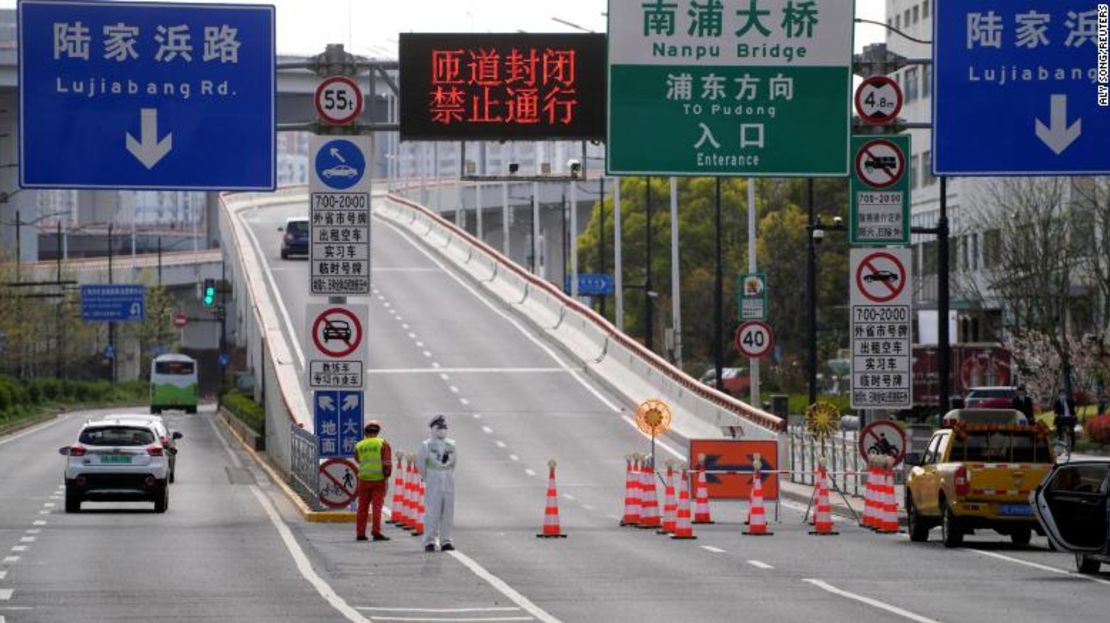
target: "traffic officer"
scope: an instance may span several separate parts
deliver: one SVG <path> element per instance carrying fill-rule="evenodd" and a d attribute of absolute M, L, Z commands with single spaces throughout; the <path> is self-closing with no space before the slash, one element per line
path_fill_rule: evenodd
<path fill-rule="evenodd" d="M 429 422 L 431 436 L 423 442 L 418 452 L 417 467 L 426 485 L 425 514 L 424 519 L 425 531 L 423 539 L 425 551 L 434 552 L 437 535 L 442 552 L 455 550 L 452 541 L 454 494 L 454 483 L 453 472 L 457 462 L 457 453 L 455 441 L 447 437 L 447 422 L 444 415 L 438 415 Z"/>
<path fill-rule="evenodd" d="M 366 528 L 369 509 L 372 505 L 373 518 L 372 523 L 372 536 L 374 541 L 386 541 L 390 539 L 381 533 L 381 513 L 388 486 L 388 482 L 392 469 L 392 454 L 389 442 L 378 436 L 382 426 L 377 420 L 371 420 L 364 426 L 364 438 L 355 445 L 354 457 L 359 467 L 357 492 L 358 502 L 356 517 L 356 541 L 367 541 Z"/>

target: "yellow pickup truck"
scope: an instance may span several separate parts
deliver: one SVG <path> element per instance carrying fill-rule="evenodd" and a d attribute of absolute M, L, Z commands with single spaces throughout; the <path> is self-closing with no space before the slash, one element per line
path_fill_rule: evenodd
<path fill-rule="evenodd" d="M 942 427 L 934 432 L 924 453 L 919 457 L 909 457 L 912 467 L 907 477 L 905 489 L 905 504 L 911 541 L 927 542 L 931 527 L 940 525 L 944 546 L 958 548 L 966 534 L 973 534 L 976 529 L 991 529 L 1009 536 L 1014 544 L 1023 545 L 1030 541 L 1033 530 L 1041 531 L 1029 502 L 1030 493 L 1042 480 L 1054 464 L 1048 428 L 1042 423 L 1028 424 L 1018 411 L 1007 409 L 963 409 L 949 412 L 942 421 Z"/>

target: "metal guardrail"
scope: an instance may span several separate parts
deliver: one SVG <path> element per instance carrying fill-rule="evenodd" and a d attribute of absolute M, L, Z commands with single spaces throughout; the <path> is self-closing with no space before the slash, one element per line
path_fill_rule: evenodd
<path fill-rule="evenodd" d="M 291 427 L 291 462 L 290 483 L 293 489 L 315 510 L 320 510 L 322 506 L 318 497 L 319 470 L 318 466 L 319 460 L 317 454 L 317 440 L 315 435 L 294 424 Z"/>
<path fill-rule="evenodd" d="M 847 494 L 858 496 L 865 490 L 868 465 L 858 451 L 859 431 L 842 431 L 825 441 L 823 449 L 830 478 L 835 488 Z M 790 468 L 790 481 L 796 483 L 810 485 L 814 485 L 818 459 L 822 453 L 822 444 L 818 443 L 803 427 L 791 425 L 788 429 L 786 435 Z M 895 484 L 904 484 L 905 476 L 905 467 L 900 465 L 894 468 Z"/>

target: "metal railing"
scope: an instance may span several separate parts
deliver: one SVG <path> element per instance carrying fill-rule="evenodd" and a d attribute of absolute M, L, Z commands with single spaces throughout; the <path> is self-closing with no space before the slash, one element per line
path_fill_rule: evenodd
<path fill-rule="evenodd" d="M 818 460 L 823 450 L 830 479 L 834 487 L 845 494 L 860 496 L 865 490 L 868 465 L 858 450 L 859 431 L 841 431 L 824 440 L 824 447 L 801 426 L 789 425 L 786 435 L 790 468 L 790 482 L 810 485 L 814 485 Z M 904 466 L 900 465 L 894 468 L 895 484 L 904 484 L 905 476 Z"/>

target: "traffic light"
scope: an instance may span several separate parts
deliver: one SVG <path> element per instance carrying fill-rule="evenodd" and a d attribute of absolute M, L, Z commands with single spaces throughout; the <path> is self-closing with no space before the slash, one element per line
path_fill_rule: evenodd
<path fill-rule="evenodd" d="M 203 304 L 207 307 L 212 307 L 215 305 L 216 297 L 216 287 L 214 279 L 205 279 L 203 286 Z"/>

